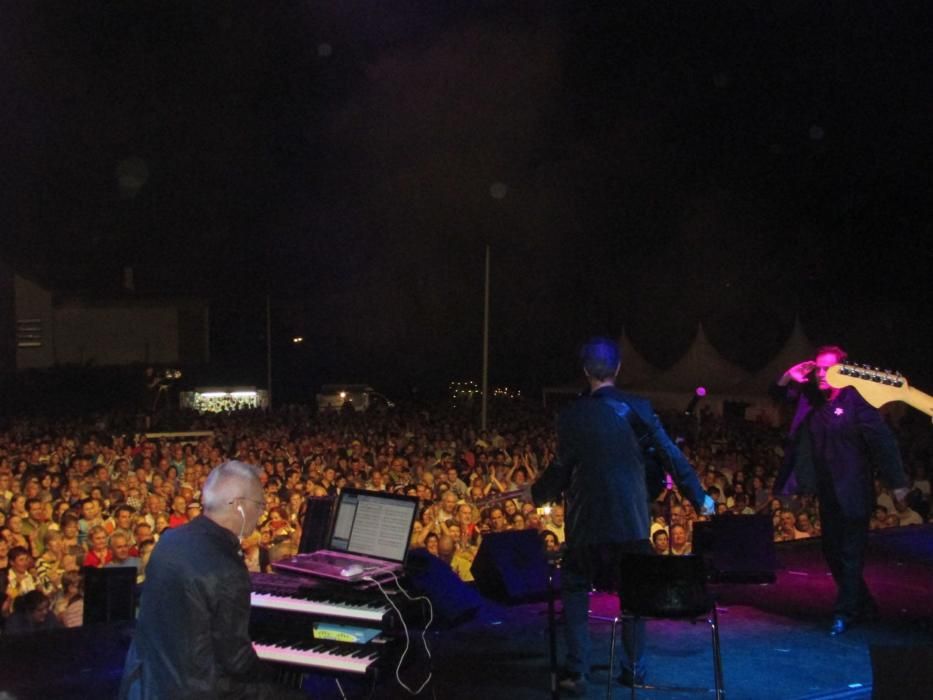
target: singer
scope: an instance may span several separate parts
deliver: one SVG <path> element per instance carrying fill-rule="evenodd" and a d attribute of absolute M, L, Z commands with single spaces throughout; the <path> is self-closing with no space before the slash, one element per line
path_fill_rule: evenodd
<path fill-rule="evenodd" d="M 120 698 L 289 698 L 289 690 L 262 681 L 264 666 L 253 649 L 248 632 L 250 613 L 250 581 L 240 548 L 240 540 L 253 532 L 265 508 L 261 484 L 254 466 L 230 460 L 216 467 L 208 476 L 201 495 L 205 514 L 176 529 L 166 530 L 153 551 L 148 565 L 134 640 L 128 652 L 120 692 Z"/>

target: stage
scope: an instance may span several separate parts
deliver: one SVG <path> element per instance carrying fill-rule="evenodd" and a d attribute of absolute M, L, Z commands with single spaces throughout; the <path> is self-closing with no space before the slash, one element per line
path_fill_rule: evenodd
<path fill-rule="evenodd" d="M 880 620 L 853 627 L 847 634 L 832 639 L 826 633 L 835 588 L 821 559 L 818 540 L 778 544 L 779 567 L 775 584 L 718 584 L 711 587 L 718 602 L 726 697 L 731 700 L 867 698 L 893 680 L 908 682 L 933 670 L 933 525 L 872 532 L 865 576 L 882 609 Z M 472 617 L 455 625 L 438 626 L 427 634 L 434 676 L 420 697 L 472 700 L 483 698 L 529 700 L 550 697 L 547 605 L 541 602 L 507 606 L 486 601 Z M 118 686 L 123 655 L 132 633 L 132 625 L 87 627 L 47 638 L 3 639 L 0 648 L 0 688 L 11 698 L 80 698 L 113 696 Z M 648 683 L 662 686 L 712 687 L 712 665 L 708 625 L 665 621 L 648 623 Z M 374 689 L 364 683 L 343 682 L 347 697 L 402 698 L 412 696 L 395 682 L 392 668 Z M 594 663 L 605 663 L 608 653 L 609 623 L 593 622 Z M 406 668 L 401 678 L 414 690 L 424 681 L 429 666 L 422 660 Z M 308 696 L 316 698 L 342 697 L 334 681 L 320 678 Z M 706 698 L 713 693 L 662 692 L 640 689 L 639 698 Z M 593 594 L 592 611 L 610 616 L 617 607 L 611 595 Z M 585 697 L 605 698 L 606 671 L 595 671 Z M 900 697 L 911 698 L 930 697 L 931 684 L 916 680 L 918 689 Z M 874 678 L 872 661 L 888 665 L 881 671 L 892 678 Z M 628 689 L 616 685 L 612 697 L 628 697 Z"/>

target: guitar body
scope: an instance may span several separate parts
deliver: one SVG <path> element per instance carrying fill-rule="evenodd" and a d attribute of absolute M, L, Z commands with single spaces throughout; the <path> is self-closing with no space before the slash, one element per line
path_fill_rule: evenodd
<path fill-rule="evenodd" d="M 893 401 L 900 401 L 908 404 L 933 418 L 933 397 L 909 386 L 906 378 L 898 373 L 852 363 L 839 363 L 828 368 L 826 376 L 827 383 L 834 388 L 854 387 L 867 402 L 877 408 Z"/>

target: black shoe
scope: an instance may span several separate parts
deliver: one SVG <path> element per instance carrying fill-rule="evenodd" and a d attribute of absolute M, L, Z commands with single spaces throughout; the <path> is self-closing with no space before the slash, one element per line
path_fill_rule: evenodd
<path fill-rule="evenodd" d="M 844 634 L 852 624 L 845 618 L 840 616 L 836 616 L 833 621 L 829 631 L 830 636 L 835 637 Z"/>
<path fill-rule="evenodd" d="M 566 691 L 574 696 L 581 697 L 586 694 L 587 686 L 587 680 L 585 675 L 579 672 L 563 671 L 558 675 L 558 687 L 562 690 Z"/>
<path fill-rule="evenodd" d="M 635 676 L 633 676 L 632 671 L 627 669 L 624 669 L 618 679 L 618 682 L 622 685 L 630 688 L 634 686 L 644 686 L 646 676 L 645 672 L 641 671 Z"/>

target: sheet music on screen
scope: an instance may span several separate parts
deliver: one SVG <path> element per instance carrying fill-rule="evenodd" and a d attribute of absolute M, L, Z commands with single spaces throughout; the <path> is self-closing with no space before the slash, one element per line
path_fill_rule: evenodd
<path fill-rule="evenodd" d="M 391 500 L 377 495 L 359 494 L 353 497 L 341 499 L 340 507 L 337 514 L 331 545 L 333 549 L 340 549 L 358 554 L 399 561 L 403 560 L 406 553 L 415 503 Z"/>

